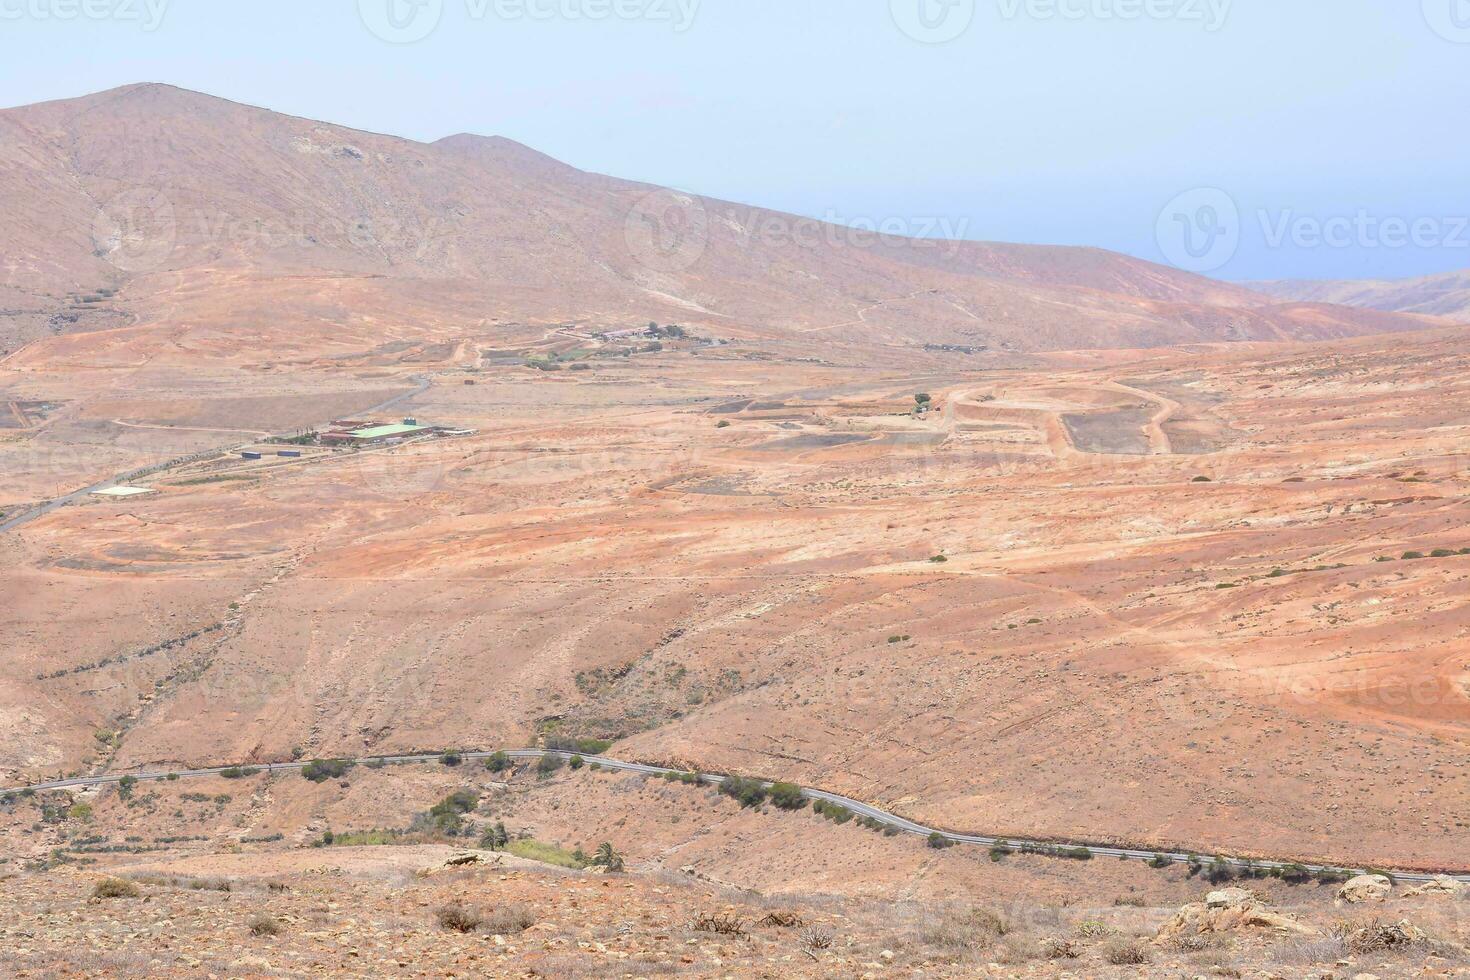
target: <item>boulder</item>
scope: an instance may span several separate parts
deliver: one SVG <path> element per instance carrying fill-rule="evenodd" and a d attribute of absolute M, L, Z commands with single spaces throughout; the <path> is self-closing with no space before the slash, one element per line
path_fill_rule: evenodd
<path fill-rule="evenodd" d="M 1431 881 L 1417 887 L 1409 889 L 1403 893 L 1404 897 L 1423 897 L 1427 896 L 1448 897 L 1456 897 L 1465 891 L 1465 886 L 1455 879 L 1445 876 L 1439 876 Z"/>
<path fill-rule="evenodd" d="M 1338 890 L 1337 899 L 1341 902 L 1352 904 L 1360 904 L 1370 902 L 1383 902 L 1391 894 L 1393 886 L 1391 880 L 1384 875 L 1370 874 L 1353 877 Z"/>
<path fill-rule="evenodd" d="M 1240 888 L 1227 888 L 1210 892 L 1203 902 L 1192 903 L 1181 908 L 1171 920 L 1162 927 L 1156 941 L 1165 942 L 1183 936 L 1231 932 L 1257 928 L 1302 935 L 1318 935 L 1317 930 L 1292 918 L 1268 909 L 1259 896 L 1249 890 Z"/>

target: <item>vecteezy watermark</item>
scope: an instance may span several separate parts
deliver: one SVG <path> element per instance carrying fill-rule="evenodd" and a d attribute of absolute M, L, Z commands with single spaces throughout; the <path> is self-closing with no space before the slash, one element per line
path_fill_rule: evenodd
<path fill-rule="evenodd" d="M 890 9 L 894 22 L 902 32 L 918 42 L 929 44 L 942 44 L 955 40 L 968 31 L 976 15 L 977 0 L 890 0 Z"/>
<path fill-rule="evenodd" d="M 1470 249 L 1470 216 L 1444 217 L 1422 216 L 1418 217 L 1380 216 L 1362 208 L 1350 215 L 1328 216 L 1302 215 L 1289 209 L 1276 213 L 1264 210 L 1257 212 L 1266 245 L 1273 249 L 1289 245 L 1298 248 L 1371 249 Z"/>
<path fill-rule="evenodd" d="M 1199 188 L 1182 193 L 1169 202 L 1159 214 L 1156 224 L 1156 240 L 1166 259 L 1176 267 L 1190 272 L 1203 273 L 1218 270 L 1233 259 L 1240 246 L 1241 226 L 1239 207 L 1231 196 L 1219 188 Z"/>
<path fill-rule="evenodd" d="M 1117 21 L 1128 22 L 1145 20 L 1170 21 L 1200 25 L 1209 33 L 1224 28 L 1234 0 L 997 0 L 1002 17 L 1007 20 L 1028 19 L 1043 21 Z"/>
<path fill-rule="evenodd" d="M 624 237 L 630 253 L 638 264 L 652 271 L 667 274 L 687 271 L 703 257 L 709 241 L 709 216 L 701 200 L 697 197 L 669 190 L 658 190 L 645 195 L 635 202 L 625 219 Z"/>
<path fill-rule="evenodd" d="M 1251 222 L 1245 220 L 1233 196 L 1217 188 L 1201 188 L 1182 193 L 1165 206 L 1157 219 L 1156 240 L 1166 260 L 1179 269 L 1206 274 L 1223 268 L 1235 257 L 1247 233 L 1264 248 L 1387 250 L 1410 249 L 1470 249 L 1470 215 L 1446 216 L 1413 216 L 1377 214 L 1363 207 L 1350 213 L 1325 215 L 1300 213 L 1293 209 L 1257 209 Z"/>
<path fill-rule="evenodd" d="M 1445 39 L 1455 43 L 1470 44 L 1470 0 L 1421 0 L 1425 20 L 1436 33 Z"/>
<path fill-rule="evenodd" d="M 171 0 L 0 0 L 0 21 L 19 21 L 23 20 L 65 22 L 84 20 L 98 22 L 109 21 L 136 24 L 145 32 L 157 31 L 164 19 Z"/>
<path fill-rule="evenodd" d="M 952 247 L 967 237 L 970 219 L 944 216 L 847 216 L 830 209 L 820 218 L 752 211 L 736 225 L 746 241 L 772 247 L 791 245 L 803 248 L 815 248 L 824 246 L 866 248 L 882 246 L 933 249 Z"/>
<path fill-rule="evenodd" d="M 97 254 L 125 272 L 140 272 L 156 269 L 168 260 L 177 244 L 178 221 L 172 202 L 168 196 L 159 191 L 145 188 L 134 188 L 120 194 L 99 208 L 93 221 L 93 242 Z"/>
<path fill-rule="evenodd" d="M 599 22 L 611 20 L 640 21 L 669 24 L 675 33 L 684 33 L 692 27 L 702 0 L 462 0 L 465 16 L 472 22 L 491 20 L 507 22 L 530 21 L 578 21 Z M 358 0 L 361 19 L 372 34 L 389 43 L 406 44 L 424 40 L 441 25 L 446 11 L 445 0 Z"/>
<path fill-rule="evenodd" d="M 234 248 L 257 252 L 283 248 L 312 249 L 337 248 L 361 252 L 388 252 L 405 259 L 427 259 L 435 246 L 451 237 L 436 217 L 419 226 L 393 217 L 367 214 L 344 216 L 302 212 L 261 216 L 240 216 L 216 209 L 180 209 L 166 192 L 150 188 L 131 188 L 105 203 L 93 217 L 93 243 L 96 254 L 125 272 L 141 273 L 161 269 L 179 250 L 203 248 Z"/>

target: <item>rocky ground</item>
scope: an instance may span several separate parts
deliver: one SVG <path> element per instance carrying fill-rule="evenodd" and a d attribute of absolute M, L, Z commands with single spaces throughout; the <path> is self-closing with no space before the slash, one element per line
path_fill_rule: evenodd
<path fill-rule="evenodd" d="M 569 871 L 499 853 L 475 853 L 476 863 L 453 868 L 457 852 L 443 846 L 330 848 L 251 856 L 219 855 L 118 865 L 108 870 L 63 868 L 6 874 L 0 884 L 0 971 L 17 978 L 290 977 L 1129 977 L 1390 978 L 1410 976 L 1470 977 L 1463 899 L 1444 896 L 1270 910 L 1239 888 L 1216 891 L 1183 909 L 991 907 L 978 900 L 960 903 L 877 902 L 813 896 L 772 899 L 679 875 Z M 1377 942 L 1397 943 L 1389 949 L 1369 950 Z"/>

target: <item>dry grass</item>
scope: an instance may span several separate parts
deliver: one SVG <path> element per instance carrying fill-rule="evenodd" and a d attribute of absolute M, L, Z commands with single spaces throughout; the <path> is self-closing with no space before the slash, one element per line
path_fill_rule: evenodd
<path fill-rule="evenodd" d="M 950 949 L 977 949 L 991 946 L 1010 931 L 1008 924 L 996 912 L 980 907 L 974 907 L 966 910 L 943 912 L 926 924 L 920 933 L 920 939 L 928 945 Z"/>
<path fill-rule="evenodd" d="M 284 930 L 280 922 L 268 913 L 257 913 L 248 920 L 247 927 L 252 936 L 259 937 L 271 937 L 280 935 Z"/>
<path fill-rule="evenodd" d="M 536 923 L 536 916 L 528 907 L 518 904 L 499 906 L 486 916 L 481 924 L 485 931 L 494 935 L 512 935 L 523 931 Z"/>
<path fill-rule="evenodd" d="M 1063 959 L 1077 959 L 1081 953 L 1076 940 L 1062 937 L 1049 937 L 1041 941 L 1040 947 L 1041 955 L 1046 958 L 1054 960 Z"/>
<path fill-rule="evenodd" d="M 141 893 L 139 888 L 133 882 L 118 878 L 106 878 L 97 882 L 92 891 L 93 898 L 101 899 L 138 898 Z"/>
<path fill-rule="evenodd" d="M 1113 940 L 1103 948 L 1103 957 L 1109 964 L 1117 966 L 1134 965 L 1144 965 L 1151 961 L 1151 950 L 1147 941 L 1140 938 L 1124 938 Z"/>
<path fill-rule="evenodd" d="M 440 906 L 435 913 L 439 925 L 446 930 L 467 934 L 473 932 L 481 925 L 483 918 L 479 912 L 460 903 L 456 902 Z"/>

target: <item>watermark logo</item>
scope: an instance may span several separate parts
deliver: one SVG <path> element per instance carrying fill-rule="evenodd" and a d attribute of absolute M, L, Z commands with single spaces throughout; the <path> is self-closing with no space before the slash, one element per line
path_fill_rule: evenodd
<path fill-rule="evenodd" d="M 1265 244 L 1274 249 L 1289 246 L 1301 249 L 1329 248 L 1334 249 L 1394 250 L 1407 248 L 1424 249 L 1470 249 L 1470 215 L 1457 217 L 1376 215 L 1366 209 L 1359 209 L 1351 215 L 1320 216 L 1299 214 L 1290 208 L 1276 213 L 1262 210 L 1257 214 Z"/>
<path fill-rule="evenodd" d="M 47 22 L 72 22 L 82 20 L 97 22 L 109 21 L 134 24 L 147 33 L 157 31 L 164 21 L 171 0 L 0 0 L 0 21 L 14 21 L 29 20 Z"/>
<path fill-rule="evenodd" d="M 386 42 L 396 44 L 407 44 L 421 41 L 434 32 L 441 22 L 444 10 L 444 0 L 359 0 L 359 10 L 362 21 L 372 34 Z"/>
<path fill-rule="evenodd" d="M 1134 22 L 1144 20 L 1167 21 L 1199 25 L 1212 34 L 1223 28 L 1229 16 L 1233 0 L 999 0 L 1001 15 L 1006 20 L 1025 18 L 1038 21 L 1102 21 Z"/>
<path fill-rule="evenodd" d="M 693 267 L 703 256 L 709 242 L 709 216 L 702 202 L 696 197 L 669 190 L 658 190 L 644 196 L 635 203 L 625 221 L 624 237 L 631 255 L 638 264 L 652 271 L 667 274 L 684 272 Z"/>
<path fill-rule="evenodd" d="M 1169 202 L 1158 217 L 1156 225 L 1156 240 L 1166 259 L 1177 268 L 1197 273 L 1215 272 L 1231 261 L 1239 249 L 1241 238 L 1240 211 L 1234 199 L 1224 191 L 1216 188 L 1199 188 L 1182 193 Z"/>
<path fill-rule="evenodd" d="M 669 24 L 675 33 L 684 33 L 693 26 L 702 0 L 464 0 L 464 15 L 471 22 L 577 21 L 600 22 L 611 20 L 640 21 Z M 358 0 L 361 20 L 372 34 L 389 43 L 407 44 L 425 40 L 441 25 L 445 11 L 445 0 Z"/>
<path fill-rule="evenodd" d="M 122 270 L 128 272 L 145 272 L 153 270 L 164 264 L 175 249 L 178 235 L 178 223 L 172 201 L 163 192 L 142 188 L 134 188 L 119 195 L 100 208 L 95 216 L 93 226 L 93 242 L 97 254 Z"/>
<path fill-rule="evenodd" d="M 1438 35 L 1451 42 L 1462 44 L 1470 44 L 1470 0 L 1422 0 L 1423 12 L 1427 23 Z"/>
<path fill-rule="evenodd" d="M 976 12 L 976 0 L 890 0 L 891 13 L 895 23 L 902 32 L 914 40 L 928 44 L 941 44 L 953 41 L 965 34 L 973 23 Z"/>

